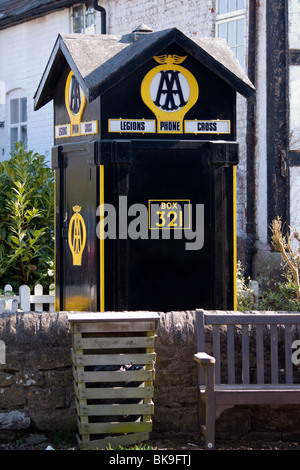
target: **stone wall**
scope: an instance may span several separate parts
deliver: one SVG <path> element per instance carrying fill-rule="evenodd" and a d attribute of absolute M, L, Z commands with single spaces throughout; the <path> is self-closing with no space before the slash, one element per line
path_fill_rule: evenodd
<path fill-rule="evenodd" d="M 71 335 L 66 313 L 36 313 L 0 314 L 0 340 L 5 344 L 6 364 L 0 364 L 0 440 L 17 433 L 25 431 L 48 432 L 66 429 L 76 429 L 76 415 L 74 404 L 71 364 Z M 194 322 L 194 312 L 171 312 L 161 314 L 156 347 L 157 358 L 154 401 L 155 409 L 153 420 L 153 436 L 160 435 L 168 437 L 172 434 L 190 436 L 197 434 L 197 373 L 193 355 L 196 350 Z M 266 431 L 282 435 L 286 433 L 297 433 L 297 423 L 300 417 L 300 408 L 291 407 L 285 408 L 274 406 L 272 407 L 236 407 L 223 413 L 217 424 L 216 431 L 217 437 L 234 438 L 252 432 Z"/>

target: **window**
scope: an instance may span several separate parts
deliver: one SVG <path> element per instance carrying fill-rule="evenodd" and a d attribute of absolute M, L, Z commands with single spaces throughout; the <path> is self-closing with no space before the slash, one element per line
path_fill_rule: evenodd
<path fill-rule="evenodd" d="M 246 5 L 246 0 L 218 0 L 216 32 L 216 36 L 226 39 L 231 49 L 243 67 L 245 67 L 245 27 Z"/>
<path fill-rule="evenodd" d="M 21 97 L 23 98 L 16 98 L 10 100 L 10 144 L 13 149 L 15 146 L 16 141 L 22 142 L 26 147 L 27 139 L 27 98 Z"/>
<path fill-rule="evenodd" d="M 74 33 L 83 33 L 96 34 L 96 17 L 95 10 L 92 5 L 91 1 L 85 4 L 74 6 L 72 9 L 72 29 Z"/>

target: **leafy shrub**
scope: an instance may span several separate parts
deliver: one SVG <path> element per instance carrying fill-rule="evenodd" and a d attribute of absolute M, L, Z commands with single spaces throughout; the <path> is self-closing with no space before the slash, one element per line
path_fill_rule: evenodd
<path fill-rule="evenodd" d="M 272 234 L 272 244 L 275 250 L 279 251 L 282 255 L 287 267 L 289 271 L 287 275 L 288 282 L 292 277 L 292 283 L 294 287 L 296 297 L 299 303 L 300 301 L 300 278 L 299 274 L 300 266 L 300 238 L 298 233 L 296 229 L 290 226 L 290 234 L 285 236 L 284 237 L 282 223 L 280 218 L 278 217 L 273 220 L 273 221 L 270 227 Z"/>
<path fill-rule="evenodd" d="M 237 309 L 244 312 L 252 310 L 271 311 L 287 311 L 300 312 L 300 302 L 297 297 L 297 294 L 299 286 L 295 284 L 290 274 L 286 273 L 286 280 L 281 282 L 272 281 L 272 288 L 263 288 L 259 289 L 258 307 L 255 309 L 255 298 L 254 293 L 249 286 L 251 280 L 249 276 L 247 283 L 244 277 L 244 270 L 239 260 L 237 267 Z"/>
<path fill-rule="evenodd" d="M 32 151 L 26 152 L 22 144 L 16 143 L 10 159 L 0 163 L 0 288 L 7 284 L 11 284 L 13 289 L 17 289 L 22 283 L 31 287 L 37 283 L 47 286 L 53 283 L 54 245 L 54 179 L 53 172 L 46 164 L 45 157 Z"/>
<path fill-rule="evenodd" d="M 268 289 L 261 292 L 259 302 L 259 306 L 260 310 L 288 311 L 300 311 L 300 303 L 297 298 L 297 294 L 298 286 L 293 282 L 291 278 L 289 278 L 284 282 L 275 283 L 272 289 Z"/>
<path fill-rule="evenodd" d="M 255 299 L 253 291 L 248 286 L 244 277 L 244 270 L 240 261 L 238 261 L 237 266 L 237 307 L 238 311 L 246 311 L 254 309 Z M 247 280 L 250 281 L 250 278 Z"/>

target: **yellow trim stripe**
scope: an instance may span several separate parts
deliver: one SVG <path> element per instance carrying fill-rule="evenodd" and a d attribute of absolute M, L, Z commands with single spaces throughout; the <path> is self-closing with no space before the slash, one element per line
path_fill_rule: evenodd
<path fill-rule="evenodd" d="M 233 306 L 234 310 L 237 310 L 237 238 L 236 217 L 236 166 L 233 166 L 233 285 L 233 293 L 234 299 Z"/>
<path fill-rule="evenodd" d="M 60 311 L 59 298 L 60 300 L 59 291 L 56 287 L 56 240 L 54 243 L 54 275 L 55 295 L 55 307 L 54 307 L 56 312 Z M 56 189 L 57 191 L 56 182 L 56 169 L 54 172 L 54 210 L 53 214 L 54 218 L 54 234 L 55 238 L 57 236 L 56 231 Z"/>
<path fill-rule="evenodd" d="M 103 312 L 105 311 L 105 289 L 104 291 L 105 285 L 104 278 L 105 274 L 104 269 L 104 224 L 103 215 L 101 211 L 102 216 L 102 220 L 100 214 L 100 311 Z M 100 206 L 103 207 L 104 201 L 104 165 L 100 165 Z"/>

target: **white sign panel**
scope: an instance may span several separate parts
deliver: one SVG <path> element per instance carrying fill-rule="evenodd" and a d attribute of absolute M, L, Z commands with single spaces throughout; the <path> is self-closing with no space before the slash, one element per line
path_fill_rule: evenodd
<path fill-rule="evenodd" d="M 211 121 L 213 120 L 205 121 L 200 121 L 196 120 L 192 121 L 187 120 L 183 123 L 185 123 L 185 133 L 202 134 L 230 134 L 230 121 L 221 120 Z"/>
<path fill-rule="evenodd" d="M 156 129 L 155 120 L 149 120 L 139 119 L 135 120 L 131 119 L 109 119 L 109 126 L 108 128 L 109 132 L 128 133 L 128 132 L 143 133 L 154 133 Z"/>

